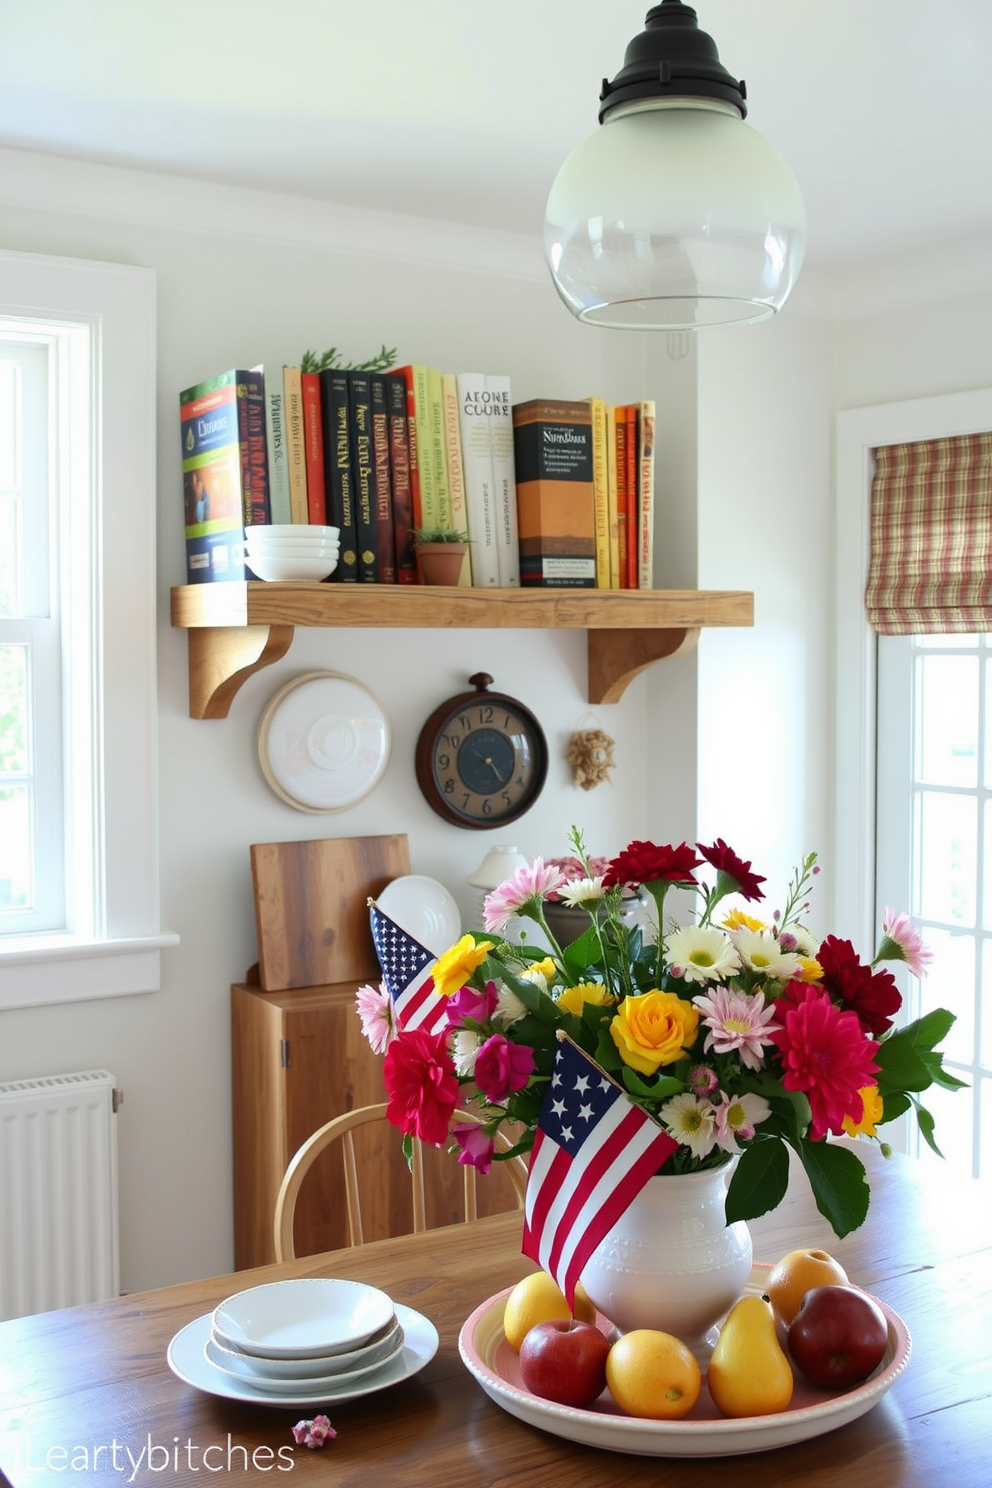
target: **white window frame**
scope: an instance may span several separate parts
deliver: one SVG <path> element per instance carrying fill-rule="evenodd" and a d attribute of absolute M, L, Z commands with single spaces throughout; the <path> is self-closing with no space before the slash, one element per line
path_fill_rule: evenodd
<path fill-rule="evenodd" d="M 851 938 L 855 945 L 871 947 L 876 937 L 874 875 L 876 721 L 876 645 L 864 604 L 870 549 L 870 502 L 874 447 L 969 434 L 992 428 L 992 387 L 845 411 L 837 417 L 837 455 L 834 545 L 834 768 L 833 918 L 836 933 Z"/>
<path fill-rule="evenodd" d="M 57 933 L 4 937 L 0 942 L 0 1010 L 154 991 L 161 985 L 160 951 L 178 938 L 161 929 L 159 908 L 155 552 L 156 509 L 155 276 L 151 269 L 0 251 L 0 315 L 65 326 L 62 357 L 86 357 L 93 396 L 72 402 L 60 476 L 68 521 L 62 524 L 62 593 L 64 628 L 63 720 L 66 741 L 67 928 Z"/>

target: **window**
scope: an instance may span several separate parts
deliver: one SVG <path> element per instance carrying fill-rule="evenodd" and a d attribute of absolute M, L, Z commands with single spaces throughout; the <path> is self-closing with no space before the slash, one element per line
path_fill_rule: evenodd
<path fill-rule="evenodd" d="M 0 1009 L 153 990 L 159 985 L 159 950 L 176 939 L 160 930 L 158 901 L 155 679 L 155 567 L 154 276 L 148 270 L 0 251 L 0 902 Z"/>
<path fill-rule="evenodd" d="M 937 1122 L 937 1140 L 948 1162 L 972 1176 L 992 1176 L 992 635 L 879 636 L 878 645 L 878 706 L 877 875 L 878 913 L 886 903 L 910 909 L 934 958 L 925 980 L 907 979 L 910 1018 L 940 1005 L 954 1013 L 957 1020 L 945 1044 L 947 1068 L 969 1086 L 952 1094 L 933 1086 L 924 1100 Z M 928 1161 L 932 1156 L 914 1128 L 909 1131 L 909 1148 Z"/>
<path fill-rule="evenodd" d="M 970 392 L 847 411 L 838 416 L 835 548 L 834 780 L 833 919 L 838 931 L 862 946 L 878 943 L 878 907 L 886 903 L 921 914 L 928 937 L 960 952 L 966 945 L 958 915 L 969 896 L 977 896 L 970 941 L 979 960 L 985 955 L 985 929 L 992 919 L 983 906 L 985 877 L 965 888 L 961 877 L 962 853 L 974 851 L 977 873 L 984 873 L 977 833 L 984 830 L 984 784 L 964 790 L 948 778 L 967 766 L 967 748 L 956 722 L 938 702 L 933 705 L 935 724 L 923 722 L 930 701 L 943 687 L 959 685 L 964 670 L 950 683 L 939 659 L 979 669 L 971 675 L 984 687 L 981 666 L 985 637 L 936 636 L 919 643 L 913 638 L 875 637 L 867 621 L 864 599 L 869 565 L 869 521 L 874 448 L 992 430 L 992 388 Z M 950 964 L 916 987 L 903 980 L 911 1015 L 916 994 L 965 1014 L 954 1030 L 948 1062 L 967 1071 L 978 1057 L 986 1074 L 989 1068 L 989 1016 L 981 1034 L 981 987 L 977 970 L 965 987 L 948 988 L 944 978 L 958 982 L 963 967 Z M 928 1090 L 926 1103 L 937 1119 L 937 1137 L 954 1163 L 987 1173 L 992 1141 L 989 1098 L 974 1106 L 968 1091 L 948 1096 Z M 942 835 L 958 881 L 940 880 L 946 867 L 928 873 L 922 857 Z M 903 653 L 896 671 L 878 657 L 881 647 Z M 976 779 L 982 780 L 985 732 L 975 746 Z M 876 795 L 885 849 L 876 864 Z M 984 704 L 975 696 L 977 727 L 986 730 Z M 903 790 L 905 809 L 887 799 L 890 790 Z M 895 862 L 902 879 L 894 878 L 882 862 Z M 919 859 L 915 885 L 911 868 L 914 851 Z M 974 1036 L 970 1054 L 964 1041 L 970 1028 Z M 973 833 L 965 817 L 975 811 Z M 959 1142 L 958 1131 L 967 1128 L 966 1141 Z M 889 731 L 901 727 L 900 740 Z M 970 793 L 975 805 L 962 804 Z"/>

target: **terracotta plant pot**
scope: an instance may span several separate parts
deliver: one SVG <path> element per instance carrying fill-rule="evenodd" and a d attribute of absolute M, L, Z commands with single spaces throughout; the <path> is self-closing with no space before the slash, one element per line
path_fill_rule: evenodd
<path fill-rule="evenodd" d="M 421 543 L 416 549 L 424 584 L 452 586 L 457 585 L 467 547 L 465 543 L 439 543 Z"/>

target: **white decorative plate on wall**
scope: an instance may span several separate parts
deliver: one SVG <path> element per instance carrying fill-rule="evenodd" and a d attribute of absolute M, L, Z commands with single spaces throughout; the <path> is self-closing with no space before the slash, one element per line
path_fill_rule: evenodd
<path fill-rule="evenodd" d="M 461 918 L 457 904 L 450 892 L 438 880 L 420 875 L 406 875 L 391 881 L 376 898 L 379 908 L 421 945 L 436 955 L 441 955 L 457 941 L 461 933 Z"/>
<path fill-rule="evenodd" d="M 352 806 L 372 790 L 384 772 L 389 757 L 391 738 L 387 717 L 375 696 L 358 680 L 335 672 L 306 672 L 274 693 L 260 719 L 257 742 L 259 760 L 266 782 L 281 799 L 298 810 L 314 813 L 336 812 Z"/>

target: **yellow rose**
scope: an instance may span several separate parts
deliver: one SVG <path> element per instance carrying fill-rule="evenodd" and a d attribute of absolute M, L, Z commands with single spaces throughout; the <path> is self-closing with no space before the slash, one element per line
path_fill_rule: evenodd
<path fill-rule="evenodd" d="M 556 998 L 556 1004 L 575 1016 L 581 1016 L 583 1006 L 588 1003 L 598 1006 L 609 1005 L 614 999 L 603 984 L 595 983 L 585 983 L 577 986 L 566 988 Z"/>
<path fill-rule="evenodd" d="M 493 947 L 490 941 L 482 941 L 477 944 L 471 934 L 466 934 L 453 946 L 439 957 L 435 964 L 432 974 L 437 993 L 450 997 L 462 988 Z"/>
<path fill-rule="evenodd" d="M 730 930 L 738 928 L 746 928 L 759 933 L 769 928 L 764 922 L 747 914 L 738 908 L 729 912 L 723 921 L 723 928 Z"/>
<path fill-rule="evenodd" d="M 884 1115 L 884 1103 L 875 1084 L 860 1088 L 859 1093 L 862 1099 L 862 1110 L 860 1119 L 856 1122 L 849 1116 L 843 1118 L 843 1128 L 846 1134 L 852 1137 L 861 1134 L 876 1136 L 876 1124 Z"/>
<path fill-rule="evenodd" d="M 656 990 L 623 999 L 610 1026 L 610 1032 L 624 1063 L 643 1074 L 654 1074 L 659 1067 L 673 1063 L 680 1059 L 695 1039 L 700 1015 L 691 1003 L 680 998 L 675 993 Z"/>

